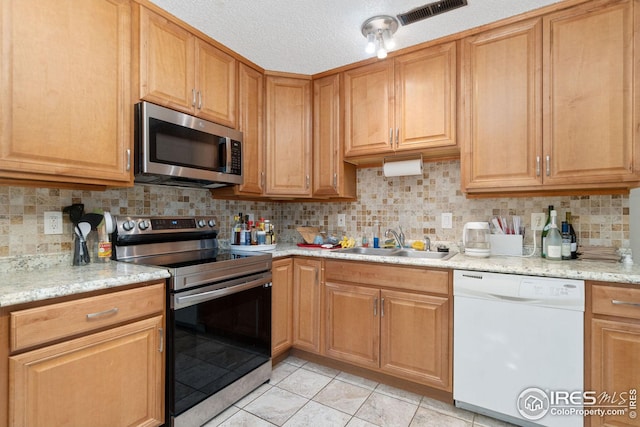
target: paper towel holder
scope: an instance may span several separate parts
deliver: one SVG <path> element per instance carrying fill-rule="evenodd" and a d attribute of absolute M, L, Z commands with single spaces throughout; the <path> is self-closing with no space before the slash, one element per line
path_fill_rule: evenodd
<path fill-rule="evenodd" d="M 383 157 L 383 172 L 385 177 L 408 176 L 423 175 L 423 154 L 417 155 L 410 155 L 387 157 Z M 397 169 L 392 166 L 399 166 L 402 165 L 402 170 Z"/>

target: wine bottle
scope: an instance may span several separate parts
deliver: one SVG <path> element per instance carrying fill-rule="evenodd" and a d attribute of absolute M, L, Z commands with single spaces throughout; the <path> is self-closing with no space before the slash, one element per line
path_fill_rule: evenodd
<path fill-rule="evenodd" d="M 554 205 L 549 205 L 548 212 L 548 214 L 546 222 L 542 230 L 541 237 L 541 255 L 544 259 L 546 256 L 546 247 L 545 241 L 550 227 L 551 221 L 551 213 L 554 209 Z"/>
<path fill-rule="evenodd" d="M 561 256 L 562 260 L 571 260 L 571 236 L 569 232 L 569 226 L 566 221 L 562 221 L 561 226 L 562 243 L 561 250 Z"/>
<path fill-rule="evenodd" d="M 568 223 L 570 236 L 571 236 L 571 258 L 573 259 L 577 259 L 577 236 L 571 222 L 571 214 L 570 212 L 566 212 L 566 222 Z"/>
<path fill-rule="evenodd" d="M 550 215 L 551 219 L 550 224 L 547 235 L 545 239 L 546 259 L 551 260 L 562 260 L 561 252 L 562 254 L 562 237 L 556 223 L 557 213 L 555 210 L 552 210 Z"/>

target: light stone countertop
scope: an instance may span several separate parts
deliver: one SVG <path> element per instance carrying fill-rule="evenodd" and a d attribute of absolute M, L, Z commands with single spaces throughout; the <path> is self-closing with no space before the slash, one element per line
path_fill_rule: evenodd
<path fill-rule="evenodd" d="M 640 284 L 640 265 L 636 264 L 630 266 L 620 263 L 593 261 L 572 260 L 566 261 L 549 261 L 537 256 L 525 257 L 494 256 L 487 258 L 474 258 L 459 253 L 449 260 L 427 259 L 372 255 L 351 254 L 341 253 L 337 250 L 298 247 L 294 244 L 278 244 L 276 248 L 272 253 L 274 258 L 296 255 L 301 256 L 321 257 L 331 259 L 364 261 L 397 265 L 404 265 L 480 271 L 550 277 L 636 284 Z"/>
<path fill-rule="evenodd" d="M 149 281 L 161 280 L 171 277 L 167 269 L 150 267 L 112 261 L 105 263 L 95 263 L 82 266 L 72 266 L 68 264 L 63 264 L 40 268 L 27 268 L 1 271 L 2 279 L 0 285 L 0 307 L 3 307 L 82 293 Z"/>
<path fill-rule="evenodd" d="M 0 273 L 2 277 L 0 284 L 0 307 L 4 307 L 126 285 L 169 278 L 169 272 L 165 269 L 112 261 L 104 264 L 97 263 L 84 266 L 71 266 L 68 258 L 32 257 L 18 257 L 0 263 Z M 408 257 L 377 256 L 341 253 L 337 250 L 299 247 L 295 244 L 277 244 L 276 250 L 271 251 L 274 258 L 290 256 L 301 256 L 320 257 L 329 259 L 363 261 L 387 264 L 452 269 L 461 269 L 502 273 L 636 284 L 640 285 L 640 265 L 629 266 L 619 263 L 588 261 L 548 261 L 536 256 L 528 258 L 520 257 L 493 256 L 489 258 L 474 258 L 459 254 L 448 260 L 406 258 Z"/>

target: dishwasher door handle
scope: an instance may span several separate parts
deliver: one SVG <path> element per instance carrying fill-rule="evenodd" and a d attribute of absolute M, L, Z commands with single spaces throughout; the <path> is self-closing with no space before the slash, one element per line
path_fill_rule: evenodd
<path fill-rule="evenodd" d="M 497 299 L 508 301 L 516 302 L 529 303 L 540 303 L 541 301 L 537 299 L 518 297 L 507 296 L 503 295 L 499 295 L 488 293 L 487 294 L 487 295 Z"/>

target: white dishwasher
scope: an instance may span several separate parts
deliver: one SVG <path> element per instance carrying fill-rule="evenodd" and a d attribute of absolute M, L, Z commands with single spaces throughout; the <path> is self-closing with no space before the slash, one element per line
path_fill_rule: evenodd
<path fill-rule="evenodd" d="M 470 271 L 454 270 L 454 298 L 453 397 L 457 406 L 523 426 L 582 427 L 584 419 L 577 411 L 582 410 L 581 400 L 583 388 L 583 351 L 584 281 Z"/>

